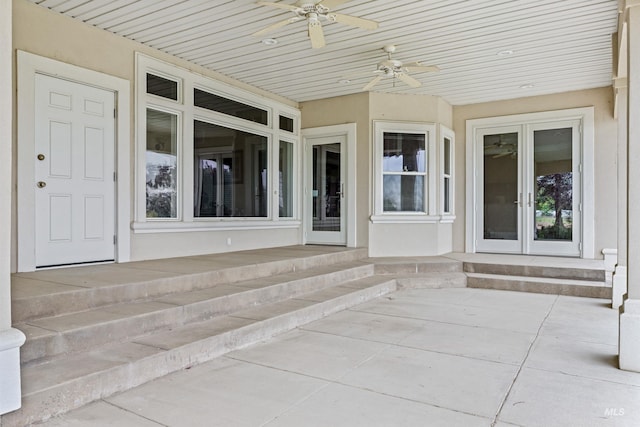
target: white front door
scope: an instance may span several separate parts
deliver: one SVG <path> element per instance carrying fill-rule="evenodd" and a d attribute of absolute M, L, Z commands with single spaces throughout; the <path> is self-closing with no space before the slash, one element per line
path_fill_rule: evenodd
<path fill-rule="evenodd" d="M 579 119 L 479 129 L 475 136 L 476 168 L 477 172 L 476 191 L 476 247 L 479 252 L 490 252 L 577 256 L 581 256 L 582 216 L 581 136 Z"/>
<path fill-rule="evenodd" d="M 331 137 L 311 138 L 307 139 L 306 167 L 307 171 L 306 198 L 306 243 L 346 245 L 345 185 L 346 167 L 345 157 L 346 151 L 346 138 L 342 136 L 333 136 Z"/>
<path fill-rule="evenodd" d="M 114 156 L 115 144 L 114 93 L 93 87 L 36 73 L 35 86 L 35 166 L 35 251 L 36 267 L 42 267 L 114 260 L 115 176 Z"/>

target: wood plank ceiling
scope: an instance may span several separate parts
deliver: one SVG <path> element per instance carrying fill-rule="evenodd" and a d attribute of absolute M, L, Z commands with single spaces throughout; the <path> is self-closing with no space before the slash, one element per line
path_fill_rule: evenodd
<path fill-rule="evenodd" d="M 290 24 L 263 37 L 272 37 L 279 43 L 267 46 L 251 33 L 293 16 L 289 11 L 256 5 L 254 0 L 29 0 L 45 7 L 139 42 L 298 102 L 356 93 L 372 78 L 377 63 L 386 57 L 381 48 L 388 43 L 398 46 L 394 58 L 405 62 L 420 61 L 427 65 L 439 65 L 439 73 L 412 73 L 423 85 L 414 89 L 394 79 L 384 79 L 372 90 L 391 92 L 438 95 L 453 105 L 458 105 L 607 86 L 611 84 L 612 55 L 611 36 L 616 30 L 618 0 L 353 0 L 336 8 L 336 12 L 374 20 L 380 23 L 378 30 L 369 31 L 337 23 L 324 23 L 327 47 L 312 50 L 304 21 Z M 291 5 L 295 0 L 282 0 Z"/>

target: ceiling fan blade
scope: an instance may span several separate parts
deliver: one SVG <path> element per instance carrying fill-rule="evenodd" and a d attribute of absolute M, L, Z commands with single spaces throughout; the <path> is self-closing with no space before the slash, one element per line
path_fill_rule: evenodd
<path fill-rule="evenodd" d="M 291 23 L 298 21 L 300 18 L 293 17 L 295 18 L 290 18 L 267 27 L 263 29 L 252 34 L 254 36 L 260 36 L 283 27 L 288 24 Z"/>
<path fill-rule="evenodd" d="M 410 72 L 435 72 L 440 71 L 440 68 L 436 66 L 425 66 L 418 62 L 415 62 L 407 64 L 403 67 L 405 71 Z"/>
<path fill-rule="evenodd" d="M 383 75 L 379 75 L 373 79 L 366 85 L 364 86 L 362 90 L 364 91 L 368 91 L 380 81 L 383 77 Z"/>
<path fill-rule="evenodd" d="M 297 10 L 298 8 L 297 6 L 283 3 L 278 3 L 262 1 L 259 1 L 255 4 L 262 6 L 267 6 L 293 11 Z"/>
<path fill-rule="evenodd" d="M 497 159 L 503 157 L 513 154 L 512 152 L 506 152 L 498 154 L 497 154 L 492 157 L 493 159 Z"/>
<path fill-rule="evenodd" d="M 326 16 L 331 21 L 338 22 L 344 24 L 370 30 L 378 29 L 378 23 L 374 21 L 370 20 L 347 15 L 331 13 Z"/>
<path fill-rule="evenodd" d="M 399 79 L 408 85 L 414 88 L 420 87 L 422 85 L 419 81 L 408 75 L 403 73 L 398 73 L 397 76 Z"/>
<path fill-rule="evenodd" d="M 341 5 L 342 4 L 347 2 L 351 0 L 325 0 L 320 2 L 321 5 L 328 9 L 332 10 L 336 7 Z"/>
<path fill-rule="evenodd" d="M 310 21 L 308 26 L 309 30 L 309 35 L 311 42 L 312 48 L 316 49 L 317 48 L 321 48 L 325 46 L 325 40 L 323 31 L 322 26 L 319 21 Z"/>

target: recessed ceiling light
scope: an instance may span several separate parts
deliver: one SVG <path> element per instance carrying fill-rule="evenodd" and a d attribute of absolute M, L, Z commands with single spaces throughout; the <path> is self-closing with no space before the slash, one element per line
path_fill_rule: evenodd
<path fill-rule="evenodd" d="M 523 84 L 519 86 L 522 89 L 529 89 L 534 87 L 535 85 L 531 83 L 525 83 L 527 84 Z"/>
<path fill-rule="evenodd" d="M 276 39 L 272 38 L 266 38 L 261 41 L 264 45 L 268 45 L 268 46 L 272 45 L 276 45 L 278 42 Z"/>
<path fill-rule="evenodd" d="M 343 84 L 349 84 L 351 81 L 348 79 L 342 79 L 338 81 L 338 83 Z"/>
<path fill-rule="evenodd" d="M 508 56 L 513 54 L 515 52 L 512 50 L 504 50 L 497 52 L 496 56 Z"/>

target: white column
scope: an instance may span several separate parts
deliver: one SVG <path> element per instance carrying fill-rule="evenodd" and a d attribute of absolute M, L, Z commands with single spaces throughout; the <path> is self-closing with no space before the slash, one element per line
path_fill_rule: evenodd
<path fill-rule="evenodd" d="M 631 371 L 640 372 L 640 220 L 640 189 L 637 184 L 640 180 L 640 121 L 636 118 L 640 117 L 640 0 L 625 0 L 624 14 L 627 26 L 628 92 L 627 130 L 628 148 L 627 225 L 628 234 L 627 243 L 627 255 L 628 259 L 627 272 L 627 297 L 620 312 L 619 335 L 619 364 L 621 369 Z"/>
<path fill-rule="evenodd" d="M 616 92 L 616 105 L 618 124 L 618 142 L 617 146 L 618 152 L 618 177 L 617 181 L 618 189 L 618 224 L 617 247 L 617 263 L 614 270 L 612 280 L 612 309 L 618 309 L 622 306 L 624 297 L 627 292 L 627 145 L 628 141 L 627 136 L 627 112 L 628 96 L 627 77 L 614 80 L 614 88 Z M 624 74 L 626 77 L 626 69 Z"/>
<path fill-rule="evenodd" d="M 11 225 L 12 205 L 11 201 L 12 137 L 13 116 L 12 85 L 12 0 L 0 0 L 0 379 L 0 415 L 18 409 L 21 404 L 20 367 L 19 349 L 26 339 L 23 333 L 11 327 L 10 269 Z"/>

